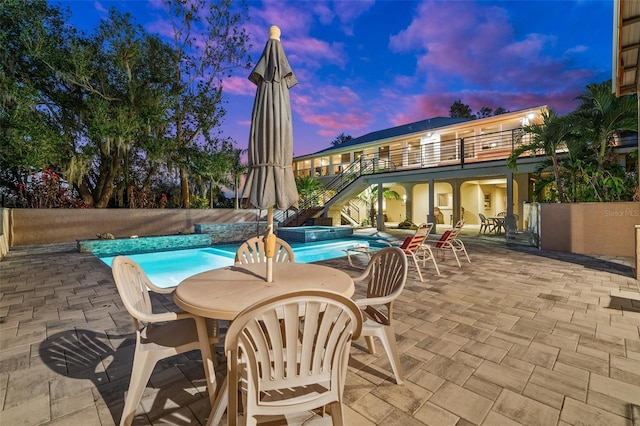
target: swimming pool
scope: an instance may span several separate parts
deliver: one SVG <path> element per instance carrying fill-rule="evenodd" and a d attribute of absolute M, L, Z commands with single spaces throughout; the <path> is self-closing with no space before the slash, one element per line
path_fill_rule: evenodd
<path fill-rule="evenodd" d="M 139 264 L 154 284 L 163 288 L 175 286 L 188 277 L 212 269 L 233 265 L 235 253 L 240 244 L 228 244 L 201 248 L 127 255 Z M 386 246 L 382 241 L 361 237 L 356 238 L 337 240 L 320 241 L 312 243 L 292 243 L 296 262 L 303 263 L 308 263 L 331 259 L 345 256 L 344 249 L 362 246 L 366 246 L 373 250 L 379 249 Z M 98 257 L 110 267 L 114 256 Z"/>

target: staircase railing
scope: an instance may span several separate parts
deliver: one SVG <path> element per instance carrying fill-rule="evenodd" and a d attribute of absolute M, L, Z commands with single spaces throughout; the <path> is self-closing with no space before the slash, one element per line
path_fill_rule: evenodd
<path fill-rule="evenodd" d="M 317 191 L 311 196 L 300 201 L 298 210 L 294 216 L 285 223 L 296 222 L 298 217 L 305 211 L 312 207 L 324 206 L 326 203 L 350 184 L 364 174 L 373 174 L 394 169 L 390 162 L 381 160 L 377 158 L 366 158 L 362 155 L 359 159 L 353 162 L 345 169 L 325 186 L 322 190 Z"/>
<path fill-rule="evenodd" d="M 361 222 L 361 215 L 360 208 L 353 201 L 349 201 L 349 203 L 343 207 L 342 212 L 343 215 L 349 218 L 352 222 L 360 224 Z"/>

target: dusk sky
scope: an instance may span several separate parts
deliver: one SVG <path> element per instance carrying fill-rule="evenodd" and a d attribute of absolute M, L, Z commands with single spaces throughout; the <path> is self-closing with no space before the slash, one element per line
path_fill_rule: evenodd
<path fill-rule="evenodd" d="M 469 105 L 475 114 L 482 107 L 502 107 L 510 111 L 547 104 L 563 115 L 578 106 L 574 98 L 585 91 L 586 84 L 603 82 L 611 78 L 613 1 L 592 0 L 572 1 L 376 1 L 370 0 L 320 1 L 252 1 L 248 3 L 250 20 L 246 28 L 251 37 L 253 61 L 258 59 L 267 40 L 269 26 L 278 25 L 282 32 L 281 41 L 299 83 L 291 89 L 295 156 L 309 154 L 329 147 L 332 140 L 341 133 L 357 137 L 370 132 L 438 116 L 448 116 L 450 105 L 457 100 Z M 71 7 L 73 25 L 82 30 L 93 30 L 111 7 L 129 13 L 151 33 L 159 32 L 166 17 L 157 2 L 121 0 L 52 2 Z M 239 148 L 247 148 L 255 86 L 247 79 L 249 70 L 226 81 L 224 86 L 227 114 L 223 128 L 225 135 L 232 137 Z"/>

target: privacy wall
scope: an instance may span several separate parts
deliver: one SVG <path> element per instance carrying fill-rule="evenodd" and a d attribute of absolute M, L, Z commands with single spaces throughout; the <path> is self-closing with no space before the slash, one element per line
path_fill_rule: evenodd
<path fill-rule="evenodd" d="M 541 249 L 589 255 L 602 255 L 632 257 L 636 257 L 635 227 L 640 224 L 640 203 L 629 202 L 627 203 L 576 203 L 554 204 L 541 204 L 540 227 Z"/>
<path fill-rule="evenodd" d="M 258 210 L 252 209 L 241 210 L 229 209 L 10 209 L 9 218 L 9 247 L 24 245 L 72 242 L 77 240 L 97 238 L 97 234 L 111 233 L 116 238 L 125 238 L 134 236 L 174 235 L 180 233 L 193 233 L 195 224 L 202 223 L 229 223 L 254 222 L 258 220 Z"/>

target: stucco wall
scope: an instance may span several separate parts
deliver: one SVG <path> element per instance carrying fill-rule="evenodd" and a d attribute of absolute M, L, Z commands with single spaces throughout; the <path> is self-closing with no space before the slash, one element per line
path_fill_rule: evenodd
<path fill-rule="evenodd" d="M 9 221 L 10 209 L 0 208 L 0 261 L 5 256 L 9 249 Z"/>
<path fill-rule="evenodd" d="M 11 228 L 10 246 L 70 242 L 83 239 L 95 239 L 98 233 L 111 233 L 117 238 L 129 237 L 133 235 L 143 236 L 164 235 L 172 235 L 180 232 L 193 233 L 195 223 L 226 223 L 253 222 L 257 220 L 256 210 L 252 209 L 243 210 L 227 209 L 11 209 L 10 230 Z"/>
<path fill-rule="evenodd" d="M 640 203 L 628 203 L 591 203 L 541 204 L 541 218 L 540 225 L 541 249 L 546 250 L 568 252 L 589 255 L 602 255 L 636 257 L 635 226 L 640 224 Z"/>

